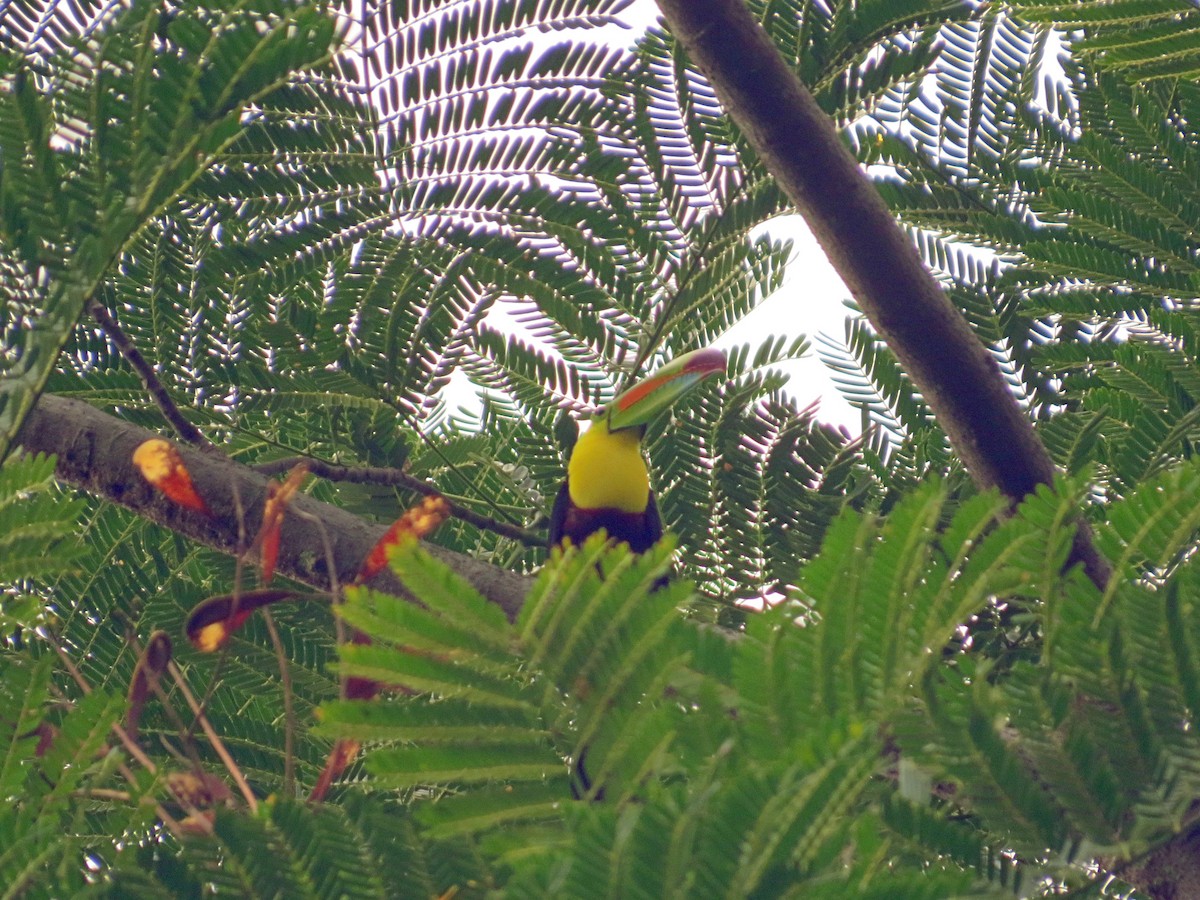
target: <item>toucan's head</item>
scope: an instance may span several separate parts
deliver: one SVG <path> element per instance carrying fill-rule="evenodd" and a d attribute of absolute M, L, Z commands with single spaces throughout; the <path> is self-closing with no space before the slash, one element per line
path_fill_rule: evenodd
<path fill-rule="evenodd" d="M 727 364 L 724 352 L 713 348 L 707 348 L 687 353 L 677 357 L 647 377 L 619 395 L 603 410 L 598 418 L 603 419 L 610 433 L 629 429 L 642 429 L 661 412 L 669 408 L 685 393 L 709 375 L 725 372 Z"/>
<path fill-rule="evenodd" d="M 612 509 L 638 514 L 646 509 L 649 496 L 649 479 L 639 442 L 646 427 L 656 415 L 669 407 L 687 391 L 708 375 L 726 371 L 725 353 L 714 349 L 704 349 L 681 355 L 621 394 L 603 409 L 575 444 L 568 466 L 569 495 L 576 506 L 586 509 Z"/>

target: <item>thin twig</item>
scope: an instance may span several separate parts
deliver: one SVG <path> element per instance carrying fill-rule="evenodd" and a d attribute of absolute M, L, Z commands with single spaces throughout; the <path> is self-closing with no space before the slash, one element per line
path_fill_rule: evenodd
<path fill-rule="evenodd" d="M 169 745 L 162 735 L 160 741 L 170 754 L 181 762 L 186 762 L 199 771 L 204 767 L 195 748 L 190 731 L 162 686 L 160 676 L 150 680 L 151 691 L 160 702 L 164 713 L 176 728 L 184 745 L 182 753 Z M 131 622 L 126 621 L 129 628 L 127 639 L 139 660 L 145 650 L 138 638 Z M 124 616 L 122 611 L 118 610 L 114 613 L 119 616 Z"/>
<path fill-rule="evenodd" d="M 130 792 L 112 789 L 102 788 L 83 788 L 72 791 L 72 796 L 85 799 L 100 799 L 121 802 L 133 802 L 133 796 Z"/>
<path fill-rule="evenodd" d="M 233 586 L 232 590 L 233 606 L 229 615 L 231 616 L 237 612 L 242 590 L 243 573 L 247 548 L 247 538 L 245 526 L 245 512 L 239 488 L 235 481 L 230 487 L 237 525 L 237 532 Z M 206 709 L 220 681 L 220 675 L 232 649 L 227 642 L 219 654 L 199 706 L 199 712 L 184 735 L 185 739 L 192 738 L 195 725 Z"/>
<path fill-rule="evenodd" d="M 295 716 L 293 692 L 288 658 L 279 632 L 269 609 L 263 608 L 262 613 L 276 656 L 279 666 L 283 695 L 285 718 L 284 753 L 284 795 L 291 797 L 294 793 L 295 768 L 294 763 Z"/>
<path fill-rule="evenodd" d="M 90 305 L 91 314 L 128 363 L 138 374 L 146 389 L 164 417 L 182 439 L 188 443 L 203 449 L 212 449 L 213 446 L 197 427 L 184 417 L 155 371 L 104 305 L 93 298 Z"/>
<path fill-rule="evenodd" d="M 155 813 L 171 833 L 178 839 L 184 837 L 184 829 L 180 824 L 165 808 L 160 802 L 154 801 Z M 131 786 L 135 788 L 139 786 L 135 775 L 127 765 L 120 763 L 117 767 L 118 772 L 122 775 Z M 202 817 L 198 817 L 201 826 L 211 833 L 211 825 Z M 189 805 L 180 803 L 190 815 L 199 812 Z M 149 794 L 148 789 L 139 799 L 139 803 Z"/>
<path fill-rule="evenodd" d="M 332 543 L 323 522 L 310 514 L 296 511 L 300 517 L 312 522 L 320 535 L 330 576 L 333 606 L 335 607 L 344 602 L 344 596 L 341 590 L 334 563 Z M 322 802 L 334 775 L 333 765 L 340 749 L 346 745 L 345 738 L 336 742 L 318 779 L 309 797 L 310 803 Z M 335 636 L 336 647 L 340 648 L 346 644 L 349 639 L 347 624 L 335 609 L 334 614 Z M 339 697 L 343 700 L 347 699 L 348 678 L 343 674 L 339 674 Z"/>
<path fill-rule="evenodd" d="M 252 468 L 260 474 L 273 475 L 288 471 L 295 465 L 302 463 L 307 465 L 311 474 L 330 481 L 403 487 L 425 496 L 445 496 L 437 488 L 395 467 L 350 467 L 333 464 L 307 457 L 290 457 L 257 465 Z M 544 546 L 546 541 L 545 535 L 479 514 L 451 500 L 446 499 L 452 516 L 480 528 L 517 541 L 531 547 Z"/>
<path fill-rule="evenodd" d="M 317 530 L 324 549 L 326 565 L 330 575 L 330 584 L 332 600 L 332 605 L 336 607 L 344 601 L 334 562 L 332 543 L 324 524 L 316 517 L 298 510 L 293 510 L 294 514 L 312 523 Z M 346 624 L 334 609 L 335 645 L 339 647 L 346 643 L 348 639 Z M 340 687 L 339 692 L 340 698 L 345 699 L 345 688 L 346 680 L 345 676 L 339 676 Z"/>
<path fill-rule="evenodd" d="M 157 767 L 119 723 L 113 722 L 111 729 L 131 756 L 149 772 L 157 777 Z M 65 668 L 84 694 L 91 694 L 92 688 L 66 652 L 56 640 L 49 640 L 63 663 Z M 183 829 L 161 804 L 155 801 L 155 813 L 176 838 L 183 836 Z M 133 787 L 139 787 L 135 774 L 123 763 L 119 763 L 117 769 L 125 780 Z"/>
<path fill-rule="evenodd" d="M 220 673 L 230 651 L 227 644 L 220 655 L 201 701 L 197 702 L 181 672 L 172 660 L 167 667 L 193 713 L 193 723 L 185 736 L 190 737 L 196 724 L 200 725 L 245 798 L 251 811 L 257 811 L 257 802 L 240 770 L 211 725 L 205 712 L 219 682 Z M 240 491 L 235 483 L 232 491 L 237 523 L 237 550 L 235 557 L 233 596 L 236 602 L 241 593 L 242 579 L 246 548 L 245 516 Z"/>
<path fill-rule="evenodd" d="M 156 767 L 142 751 L 136 743 L 120 725 L 113 723 L 112 729 L 132 756 L 157 779 L 158 775 Z M 159 802 L 155 801 L 154 805 L 156 813 L 170 831 L 177 837 L 182 837 L 183 831 L 179 824 Z M 138 779 L 125 763 L 119 762 L 116 768 L 120 775 L 134 788 L 141 788 Z M 91 689 L 77 669 L 73 673 L 73 677 L 85 693 L 90 693 Z M 105 789 L 90 789 L 93 795 L 99 797 Z M 67 700 L 55 687 L 54 694 L 62 700 Z M 111 791 L 112 794 L 122 794 L 131 799 L 131 795 L 124 792 Z M 139 797 L 139 802 L 149 795 L 149 789 Z"/>
<path fill-rule="evenodd" d="M 127 751 L 135 759 L 146 769 L 153 774 L 157 772 L 157 768 L 153 762 L 130 736 L 120 724 L 114 722 L 111 728 Z M 64 649 L 56 641 L 50 640 L 51 644 L 55 649 L 68 673 L 86 695 L 93 690 Z"/>
<path fill-rule="evenodd" d="M 187 684 L 180 670 L 173 660 L 168 665 L 168 669 L 204 732 L 244 797 L 251 812 L 257 812 L 258 803 L 244 776 L 205 714 Z"/>

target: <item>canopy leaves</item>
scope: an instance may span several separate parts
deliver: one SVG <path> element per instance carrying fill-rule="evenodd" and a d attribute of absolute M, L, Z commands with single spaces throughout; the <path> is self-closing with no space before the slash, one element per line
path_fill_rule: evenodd
<path fill-rule="evenodd" d="M 360 2 L 0 3 L 0 437 L 0 767 L 0 880 L 12 894 L 306 896 L 1002 896 L 1093 891 L 1192 829 L 1200 766 L 1193 719 L 1200 702 L 1195 620 L 1200 377 L 1195 366 L 1197 11 L 1167 0 L 986 4 L 959 2 L 750 2 L 783 55 L 839 127 L 1032 418 L 1063 477 L 1016 508 L 971 486 L 943 430 L 887 346 L 859 316 L 816 345 L 867 429 L 856 441 L 795 401 L 780 367 L 811 350 L 807 337 L 774 335 L 741 345 L 727 335 L 771 291 L 804 293 L 769 225 L 788 202 L 668 31 L 623 29 L 641 10 L 622 0 Z M 230 561 L 122 508 L 54 485 L 51 459 L 8 453 L 44 391 L 59 393 L 254 466 L 300 457 L 388 476 L 314 480 L 307 491 L 367 521 L 392 522 L 425 484 L 465 510 L 428 540 L 532 579 L 516 622 L 424 549 L 404 545 L 391 555 L 402 598 L 362 585 L 251 615 L 214 659 L 181 640 L 193 606 L 252 586 L 247 556 Z M 699 390 L 645 438 L 664 522 L 675 538 L 640 558 L 597 542 L 550 556 L 536 544 L 574 439 L 574 421 L 665 360 L 718 340 L 730 345 L 728 376 Z M 159 628 L 178 640 L 131 741 L 123 725 L 146 641 Z M 1106 589 L 1062 568 L 1081 512 L 1115 571 Z M 320 804 L 303 803 L 334 748 L 362 747 Z M 339 536 L 327 534 L 313 567 L 334 570 Z M 484 391 L 475 407 L 452 409 L 464 384 Z"/>

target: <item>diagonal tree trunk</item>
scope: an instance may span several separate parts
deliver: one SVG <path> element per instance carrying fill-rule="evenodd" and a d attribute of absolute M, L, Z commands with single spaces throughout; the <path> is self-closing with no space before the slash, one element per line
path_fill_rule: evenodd
<path fill-rule="evenodd" d="M 998 488 L 1015 503 L 1039 485 L 1049 483 L 1054 472 L 1050 457 L 1007 387 L 995 362 L 922 264 L 918 254 L 838 134 L 742 0 L 656 0 L 673 33 L 712 84 L 722 104 L 805 219 L 873 326 L 895 353 L 928 402 L 978 485 Z M 1132 885 L 1161 900 L 1200 896 L 1200 842 L 1195 831 L 1184 831 L 1152 854 L 1115 870 Z M 1103 589 L 1112 572 L 1109 564 L 1094 547 L 1087 525 L 1080 521 L 1071 560 L 1083 564 L 1091 580 Z"/>
<path fill-rule="evenodd" d="M 1014 503 L 1053 479 L 1054 465 L 1027 417 L 1020 409 L 990 354 L 923 264 L 915 248 L 824 112 L 785 61 L 743 0 L 657 0 L 672 32 L 712 85 L 722 105 L 802 215 L 869 321 L 895 354 L 928 403 L 978 485 L 997 488 Z M 1088 528 L 1080 522 L 1071 562 L 1082 563 L 1093 583 L 1104 585 L 1111 569 L 1093 546 Z"/>

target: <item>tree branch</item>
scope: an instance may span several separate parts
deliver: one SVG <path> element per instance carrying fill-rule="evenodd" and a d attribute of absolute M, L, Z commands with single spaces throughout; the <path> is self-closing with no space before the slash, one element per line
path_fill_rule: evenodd
<path fill-rule="evenodd" d="M 269 479 L 222 455 L 178 447 L 197 490 L 214 514 L 210 518 L 176 505 L 151 488 L 132 464 L 133 451 L 144 441 L 160 435 L 111 416 L 83 402 L 43 394 L 24 423 L 17 439 L 26 451 L 58 455 L 56 474 L 61 480 L 119 505 L 210 548 L 233 555 L 237 552 L 239 531 L 236 511 L 239 501 L 246 514 L 245 533 L 257 532 Z M 386 526 L 370 523 L 332 505 L 302 495 L 294 498 L 290 506 L 308 516 L 288 515 L 283 522 L 277 572 L 317 588 L 329 590 L 330 581 L 321 529 L 328 535 L 339 583 L 352 582 L 363 560 L 386 531 Z M 471 583 L 483 596 L 500 606 L 511 619 L 519 612 L 531 579 L 427 543 L 427 550 Z M 383 573 L 371 585 L 402 595 L 406 594 L 390 573 Z"/>
<path fill-rule="evenodd" d="M 140 377 L 144 386 L 166 420 L 175 430 L 180 438 L 197 447 L 212 449 L 212 445 L 194 424 L 183 415 L 153 368 L 105 306 L 94 298 L 88 305 L 91 314 L 128 363 Z"/>
<path fill-rule="evenodd" d="M 658 0 L 658 5 L 677 39 L 712 85 L 724 109 L 743 132 L 766 167 L 803 216 L 869 321 L 893 352 L 929 404 L 977 484 L 999 489 L 1015 503 L 1054 477 L 1054 465 L 1028 419 L 1016 403 L 995 361 L 927 270 L 914 247 L 825 114 L 777 50 L 742 0 Z M 1081 562 L 1092 581 L 1101 586 L 1107 583 L 1111 567 L 1093 546 L 1089 528 L 1080 520 L 1071 562 Z"/>
<path fill-rule="evenodd" d="M 441 495 L 448 505 L 452 516 L 480 528 L 517 541 L 529 547 L 546 546 L 546 535 L 480 514 L 444 496 L 436 487 L 396 467 L 348 467 L 305 456 L 296 456 L 254 465 L 253 470 L 265 475 L 273 475 L 288 471 L 298 464 L 305 464 L 312 475 L 330 481 L 402 487 L 424 496 Z"/>

